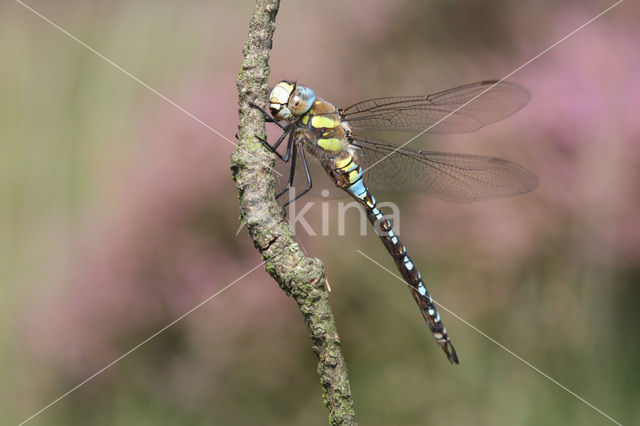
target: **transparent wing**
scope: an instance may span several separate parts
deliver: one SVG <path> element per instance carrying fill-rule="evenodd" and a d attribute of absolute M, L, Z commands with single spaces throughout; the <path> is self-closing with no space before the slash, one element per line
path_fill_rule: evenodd
<path fill-rule="evenodd" d="M 519 194 L 530 191 L 537 187 L 539 180 L 533 173 L 521 166 L 509 161 L 493 157 L 424 151 L 415 151 L 375 141 L 363 139 L 354 139 L 353 144 L 361 149 L 361 162 L 365 170 L 365 182 L 369 187 L 384 190 L 396 190 L 421 192 L 442 199 L 459 202 L 469 202 Z"/>
<path fill-rule="evenodd" d="M 526 105 L 530 98 L 529 93 L 518 85 L 508 82 L 482 81 L 424 96 L 392 97 L 371 99 L 355 104 L 341 111 L 344 117 L 354 129 L 380 130 L 425 131 L 432 133 L 447 133 L 470 132 L 511 115 Z"/>

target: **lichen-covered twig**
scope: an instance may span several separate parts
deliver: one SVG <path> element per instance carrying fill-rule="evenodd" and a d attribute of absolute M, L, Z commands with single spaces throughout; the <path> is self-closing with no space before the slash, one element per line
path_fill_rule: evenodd
<path fill-rule="evenodd" d="M 279 0 L 257 0 L 250 23 L 248 40 L 243 49 L 244 58 L 237 83 L 239 94 L 239 146 L 232 156 L 231 168 L 238 189 L 240 206 L 240 216 L 256 246 L 266 263 L 266 270 L 274 278 L 285 293 L 293 297 L 301 311 L 306 325 L 310 332 L 314 351 L 318 357 L 318 371 L 324 391 L 323 396 L 325 404 L 330 409 L 329 424 L 356 424 L 346 364 L 341 352 L 340 341 L 329 305 L 324 266 L 320 260 L 306 257 L 293 239 L 290 227 L 284 220 L 282 208 L 275 202 L 275 183 L 271 171 L 275 157 L 263 146 L 259 139 L 266 137 L 263 113 L 249 105 L 265 105 L 269 72 L 268 60 L 275 28 L 275 18 L 279 8 Z"/>

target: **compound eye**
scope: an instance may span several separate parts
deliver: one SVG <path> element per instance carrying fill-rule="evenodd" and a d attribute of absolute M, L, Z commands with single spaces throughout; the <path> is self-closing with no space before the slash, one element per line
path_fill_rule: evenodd
<path fill-rule="evenodd" d="M 315 100 L 315 96 L 314 92 L 310 89 L 302 86 L 298 86 L 295 91 L 288 104 L 290 110 L 293 115 L 299 116 L 304 114 L 310 109 L 312 105 Z"/>

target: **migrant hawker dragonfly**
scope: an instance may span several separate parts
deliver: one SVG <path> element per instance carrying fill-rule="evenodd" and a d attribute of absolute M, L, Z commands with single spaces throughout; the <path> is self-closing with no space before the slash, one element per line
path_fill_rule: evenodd
<path fill-rule="evenodd" d="M 282 81 L 272 89 L 269 99 L 270 114 L 260 108 L 268 121 L 276 123 L 284 131 L 274 144 L 263 141 L 282 161 L 291 162 L 288 187 L 293 185 L 297 157 L 300 156 L 306 176 L 307 187 L 286 204 L 299 198 L 311 189 L 312 181 L 304 151 L 317 158 L 334 183 L 362 204 L 368 216 L 407 284 L 411 293 L 437 342 L 441 346 L 450 362 L 458 364 L 457 355 L 430 294 L 421 276 L 386 218 L 378 208 L 376 201 L 369 188 L 414 190 L 451 201 L 468 202 L 523 193 L 534 189 L 538 183 L 537 177 L 525 168 L 506 160 L 483 156 L 411 150 L 400 145 L 368 139 L 354 133 L 360 130 L 384 130 L 441 133 L 470 132 L 511 115 L 523 107 L 530 100 L 527 91 L 512 83 L 501 81 L 482 81 L 424 96 L 394 97 L 370 99 L 342 109 L 316 96 L 312 89 L 287 81 Z M 287 139 L 285 155 L 276 150 Z M 286 188 L 278 197 L 286 193 Z"/>

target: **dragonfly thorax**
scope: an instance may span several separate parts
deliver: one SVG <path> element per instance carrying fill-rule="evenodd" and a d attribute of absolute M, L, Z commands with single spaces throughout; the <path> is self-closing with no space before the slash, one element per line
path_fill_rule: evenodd
<path fill-rule="evenodd" d="M 299 117 L 308 112 L 312 106 L 316 98 L 315 94 L 312 89 L 302 86 L 298 86 L 294 83 L 283 81 L 275 86 L 272 90 L 269 97 L 269 105 L 270 111 L 274 118 L 280 121 L 290 120 L 295 117 Z"/>

